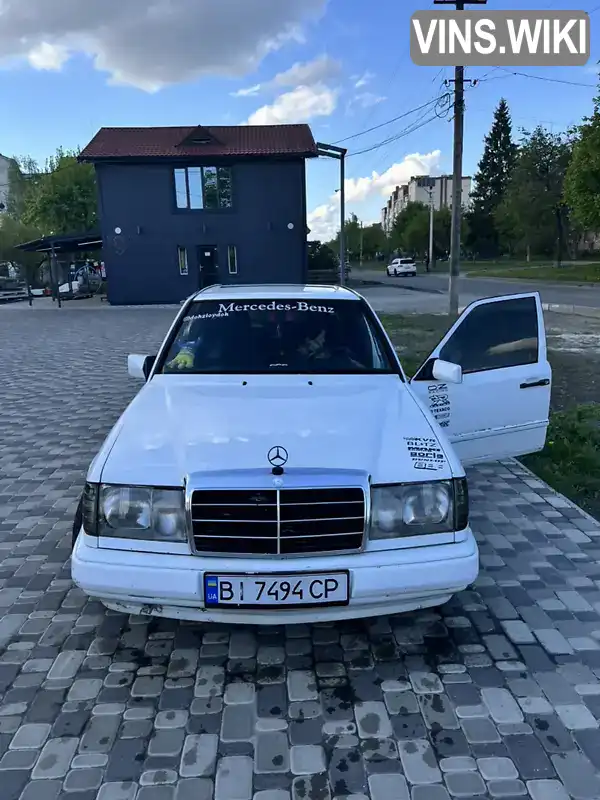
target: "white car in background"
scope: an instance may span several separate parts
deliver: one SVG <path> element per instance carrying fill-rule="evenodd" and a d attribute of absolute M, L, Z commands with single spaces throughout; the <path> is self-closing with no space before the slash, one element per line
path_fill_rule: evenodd
<path fill-rule="evenodd" d="M 534 293 L 480 300 L 468 307 L 410 381 L 406 376 L 384 328 L 367 301 L 351 289 L 325 286 L 212 286 L 185 301 L 156 356 L 129 355 L 129 374 L 146 382 L 115 425 L 91 464 L 73 527 L 72 577 L 81 590 L 118 612 L 222 623 L 292 624 L 393 614 L 442 604 L 475 581 L 479 570 L 478 548 L 471 528 L 465 463 L 503 459 L 543 449 L 548 423 L 551 377 L 539 294 Z"/>
<path fill-rule="evenodd" d="M 417 269 L 415 261 L 411 258 L 396 258 L 387 266 L 386 270 L 388 276 L 413 276 L 413 277 L 417 275 Z"/>

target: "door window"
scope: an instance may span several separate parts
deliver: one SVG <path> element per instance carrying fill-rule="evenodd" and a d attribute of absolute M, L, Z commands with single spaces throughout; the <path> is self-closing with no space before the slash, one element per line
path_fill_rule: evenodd
<path fill-rule="evenodd" d="M 511 367 L 534 364 L 538 361 L 539 338 L 536 300 L 533 296 L 500 301 L 475 306 L 460 323 L 456 330 L 448 339 L 439 352 L 439 358 L 460 365 L 464 374 Z"/>

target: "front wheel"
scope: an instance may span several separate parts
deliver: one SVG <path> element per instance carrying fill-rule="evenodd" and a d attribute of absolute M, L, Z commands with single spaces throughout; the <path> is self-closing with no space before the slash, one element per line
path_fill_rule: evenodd
<path fill-rule="evenodd" d="M 83 499 L 82 497 L 79 501 L 75 515 L 72 532 L 72 548 L 74 548 L 79 534 L 82 526 L 83 516 L 82 505 Z"/>

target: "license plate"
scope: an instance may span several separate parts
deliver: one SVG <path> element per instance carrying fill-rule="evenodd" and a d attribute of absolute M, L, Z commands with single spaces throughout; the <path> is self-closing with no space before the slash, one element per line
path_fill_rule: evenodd
<path fill-rule="evenodd" d="M 297 575 L 218 575 L 204 574 L 204 594 L 206 606 L 236 606 L 257 607 L 278 605 L 291 606 L 344 605 L 349 602 L 349 572 L 335 572 Z"/>

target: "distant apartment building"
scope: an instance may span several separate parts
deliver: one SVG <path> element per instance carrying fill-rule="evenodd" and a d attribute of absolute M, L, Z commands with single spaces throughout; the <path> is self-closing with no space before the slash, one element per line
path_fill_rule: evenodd
<path fill-rule="evenodd" d="M 9 177 L 10 167 L 13 162 L 13 160 L 4 156 L 5 155 L 0 154 L 0 213 L 5 212 L 8 204 L 9 186 Z"/>
<path fill-rule="evenodd" d="M 435 210 L 452 207 L 453 180 L 452 176 L 443 175 L 441 176 L 418 176 L 412 177 L 409 183 L 396 187 L 382 211 L 382 226 L 386 234 L 390 233 L 397 215 L 407 207 L 408 203 L 418 202 L 428 205 L 432 202 Z M 469 208 L 472 183 L 471 177 L 462 177 L 462 204 L 464 208 Z"/>

